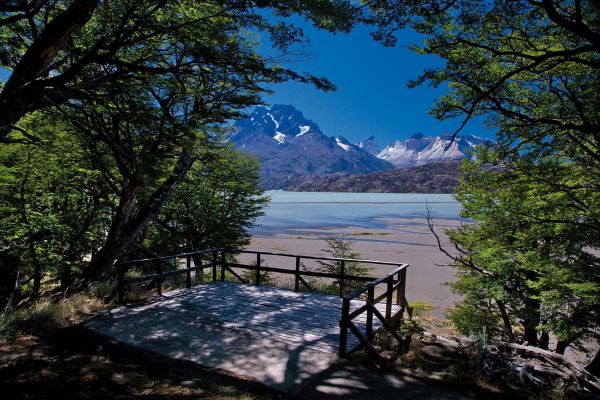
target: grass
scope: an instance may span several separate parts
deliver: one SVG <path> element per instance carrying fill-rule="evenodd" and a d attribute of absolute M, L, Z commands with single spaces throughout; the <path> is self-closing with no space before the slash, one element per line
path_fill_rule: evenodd
<path fill-rule="evenodd" d="M 82 317 L 105 306 L 99 299 L 85 294 L 79 294 L 57 302 L 46 299 L 41 299 L 31 306 L 20 308 L 15 311 L 4 314 L 0 317 L 0 339 L 9 339 L 20 334 L 27 334 L 41 336 L 52 333 L 59 329 L 76 324 L 80 321 Z"/>

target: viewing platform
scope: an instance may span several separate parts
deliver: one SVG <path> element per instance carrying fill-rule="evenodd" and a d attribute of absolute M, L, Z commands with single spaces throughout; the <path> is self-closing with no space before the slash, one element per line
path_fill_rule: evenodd
<path fill-rule="evenodd" d="M 120 302 L 125 303 L 130 285 L 143 283 L 154 288 L 156 294 L 144 300 L 123 305 L 98 314 L 84 323 L 85 327 L 128 344 L 175 358 L 188 360 L 232 374 L 258 380 L 275 389 L 296 394 L 312 379 L 357 349 L 364 348 L 376 361 L 383 362 L 372 342 L 375 332 L 382 328 L 401 341 L 394 328 L 410 308 L 404 295 L 408 265 L 367 260 L 357 260 L 221 249 L 126 262 L 117 264 L 117 284 Z M 347 267 L 358 262 L 365 265 L 376 264 L 390 266 L 389 272 L 381 277 L 359 277 L 346 274 Z M 293 278 L 289 281 L 290 290 L 262 285 L 267 273 Z M 329 280 L 338 291 L 337 296 L 308 291 L 317 279 Z M 186 287 L 162 292 L 165 280 L 177 276 L 184 278 Z M 326 263 L 335 267 L 333 273 L 307 267 L 309 262 Z M 266 260 L 286 260 L 284 267 L 270 267 Z M 252 257 L 255 262 L 244 264 L 236 260 Z M 348 288 L 357 286 L 356 281 L 364 282 L 364 286 L 352 291 Z M 148 271 L 148 265 L 153 274 L 140 275 L 141 270 Z"/>

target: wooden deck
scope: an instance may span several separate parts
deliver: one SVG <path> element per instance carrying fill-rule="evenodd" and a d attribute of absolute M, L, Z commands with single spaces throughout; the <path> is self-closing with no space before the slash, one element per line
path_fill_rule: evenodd
<path fill-rule="evenodd" d="M 216 281 L 208 284 L 197 285 L 190 289 L 184 289 L 166 293 L 152 302 L 152 308 L 156 311 L 176 313 L 178 317 L 241 332 L 250 335 L 256 335 L 293 345 L 323 352 L 337 354 L 339 343 L 339 323 L 341 315 L 342 298 L 313 293 L 295 292 L 264 286 L 259 286 L 222 281 Z M 362 318 L 358 318 L 354 321 L 363 332 L 367 317 L 363 314 Z M 349 350 L 358 345 L 358 340 L 350 335 L 348 343 Z M 352 300 L 351 311 L 365 304 L 360 300 Z M 385 304 L 381 304 L 377 307 L 384 313 Z M 374 329 L 378 327 L 376 319 Z"/>
<path fill-rule="evenodd" d="M 355 399 L 359 400 L 410 399 L 463 399 L 459 394 L 449 393 L 447 388 L 439 390 L 417 380 L 366 368 L 338 356 L 339 322 L 342 312 L 343 298 L 221 281 L 168 292 L 144 302 L 129 304 L 100 312 L 82 323 L 83 327 L 123 343 L 156 353 L 172 359 L 184 360 L 246 379 L 256 380 L 276 390 L 288 393 L 298 399 Z M 352 317 L 353 323 L 364 332 L 366 318 Z M 353 311 L 366 304 L 360 300 L 352 300 L 349 307 Z M 348 348 L 357 343 L 353 336 L 348 336 Z M 376 307 L 383 313 L 385 304 Z"/>

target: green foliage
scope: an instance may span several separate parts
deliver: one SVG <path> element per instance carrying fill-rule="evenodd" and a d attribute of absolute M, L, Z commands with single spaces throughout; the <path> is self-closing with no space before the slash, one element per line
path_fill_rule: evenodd
<path fill-rule="evenodd" d="M 493 304 L 487 305 L 475 302 L 472 300 L 461 303 L 450 310 L 448 316 L 456 329 L 464 335 L 471 336 L 475 333 L 491 327 L 490 331 L 493 331 L 492 337 L 501 337 L 502 331 L 500 317 Z M 484 297 L 483 301 L 487 300 Z"/>
<path fill-rule="evenodd" d="M 600 262 L 598 258 L 600 247 L 600 150 L 598 118 L 600 86 L 598 19 L 600 10 L 595 2 L 542 1 L 454 2 L 446 12 L 422 13 L 413 26 L 427 37 L 424 45 L 416 48 L 419 53 L 439 55 L 445 62 L 438 68 L 426 72 L 411 85 L 428 82 L 436 86 L 448 84 L 448 91 L 434 106 L 432 113 L 440 119 L 462 117 L 465 122 L 483 115 L 488 126 L 497 132 L 498 144 L 478 150 L 478 161 L 463 164 L 468 176 L 456 192 L 462 207 L 462 216 L 474 222 L 448 233 L 460 254 L 455 259 L 459 278 L 453 287 L 466 300 L 449 315 L 459 329 L 467 334 L 486 327 L 489 335 L 546 347 L 550 333 L 559 339 L 556 351 L 564 351 L 564 346 L 596 331 L 600 320 Z"/>
<path fill-rule="evenodd" d="M 249 244 L 250 236 L 246 230 L 252 227 L 256 218 L 264 214 L 262 210 L 269 200 L 258 185 L 260 178 L 257 161 L 233 149 L 226 148 L 219 151 L 216 160 L 205 164 L 198 164 L 190 170 L 185 179 L 172 194 L 159 215 L 149 226 L 143 245 L 153 252 L 164 254 L 174 254 L 202 249 L 217 248 L 240 248 Z"/>
<path fill-rule="evenodd" d="M 450 314 L 458 329 L 466 333 L 483 326 L 488 328 L 491 335 L 509 334 L 515 324 L 521 324 L 522 340 L 545 346 L 543 335 L 552 332 L 561 341 L 569 343 L 596 329 L 600 321 L 598 313 L 599 273 L 600 260 L 595 252 L 600 246 L 593 232 L 589 231 L 588 224 L 596 218 L 598 208 L 593 206 L 583 210 L 568 203 L 580 197 L 581 204 L 597 203 L 599 195 L 585 190 L 580 194 L 578 190 L 556 193 L 554 184 L 572 185 L 572 179 L 577 179 L 579 167 L 574 163 L 566 163 L 557 168 L 555 160 L 541 161 L 529 167 L 529 173 L 524 174 L 521 169 L 474 173 L 458 190 L 457 197 L 463 206 L 463 216 L 474 219 L 475 223 L 448 233 L 461 252 L 456 264 L 459 269 L 458 281 L 452 286 L 456 291 L 466 296 L 464 304 Z M 542 175 L 542 168 L 553 168 L 553 181 L 546 184 L 531 181 L 529 174 L 535 170 Z M 502 312 L 506 314 L 503 329 L 497 329 Z"/>
<path fill-rule="evenodd" d="M 67 280 L 71 270 L 79 268 L 84 256 L 101 243 L 102 227 L 110 221 L 110 211 L 106 195 L 106 186 L 100 173 L 87 158 L 86 150 L 77 139 L 69 135 L 64 125 L 57 121 L 40 114 L 33 114 L 22 123 L 27 130 L 34 132 L 41 141 L 35 145 L 15 143 L 4 145 L 0 158 L 0 243 L 6 254 L 19 259 L 23 277 L 33 277 L 32 283 L 24 285 L 26 292 L 38 292 L 41 276 L 46 272 Z M 16 264 L 6 272 L 14 277 L 9 279 L 13 286 Z"/>
<path fill-rule="evenodd" d="M 346 276 L 366 276 L 370 269 L 365 265 L 357 262 L 347 261 L 319 261 L 319 271 L 340 276 L 342 269 L 342 262 L 344 267 L 344 276 L 343 281 L 346 289 L 352 290 L 360 287 L 365 283 L 346 278 Z M 354 251 L 352 242 L 339 237 L 324 237 L 323 239 L 326 243 L 328 247 L 322 250 L 332 258 L 349 259 L 361 259 L 362 255 L 358 252 Z M 342 280 L 339 278 L 335 278 L 332 285 L 333 288 L 339 289 Z"/>
<path fill-rule="evenodd" d="M 258 93 L 262 91 L 261 82 L 282 82 L 290 79 L 311 84 L 323 90 L 330 90 L 335 87 L 325 78 L 294 71 L 271 62 L 269 58 L 255 53 L 256 33 L 266 33 L 274 47 L 284 52 L 303 40 L 302 30 L 285 18 L 298 13 L 317 27 L 331 31 L 349 31 L 359 10 L 351 1 L 302 1 L 292 0 L 251 3 L 236 1 L 156 0 L 130 0 L 103 2 L 85 0 L 60 1 L 0 8 L 0 66 L 11 73 L 0 89 L 0 141 L 4 141 L 8 133 L 27 113 L 77 101 L 83 98 L 110 101 L 114 91 L 135 82 L 148 86 L 160 80 L 172 81 L 168 85 L 184 85 L 197 76 L 209 77 L 202 90 L 210 94 L 194 107 L 211 110 L 216 97 L 237 96 L 240 102 L 253 104 L 259 102 Z M 236 89 L 248 88 L 252 90 L 228 90 L 234 76 Z M 182 96 L 194 96 L 191 85 Z M 232 109 L 227 118 L 237 115 L 240 109 Z"/>

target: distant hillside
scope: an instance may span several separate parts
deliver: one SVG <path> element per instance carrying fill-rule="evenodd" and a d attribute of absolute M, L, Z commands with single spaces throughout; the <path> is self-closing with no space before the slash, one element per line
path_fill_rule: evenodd
<path fill-rule="evenodd" d="M 306 176 L 302 179 L 298 179 L 293 185 L 286 189 L 292 191 L 337 192 L 370 192 L 393 193 L 453 193 L 463 175 L 460 169 L 460 163 L 455 161 L 442 161 L 411 168 L 397 169 L 361 175 L 351 175 L 333 174 L 322 176 Z"/>

